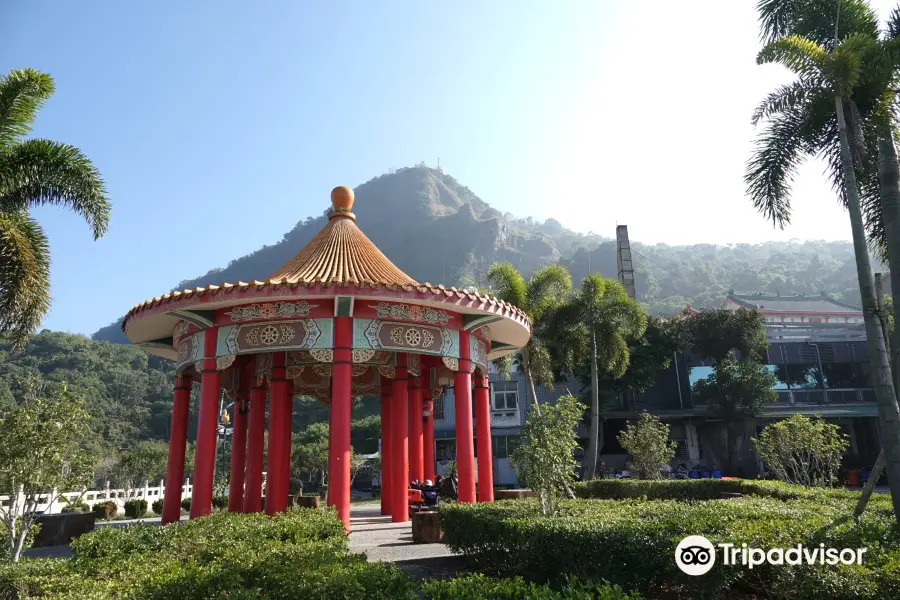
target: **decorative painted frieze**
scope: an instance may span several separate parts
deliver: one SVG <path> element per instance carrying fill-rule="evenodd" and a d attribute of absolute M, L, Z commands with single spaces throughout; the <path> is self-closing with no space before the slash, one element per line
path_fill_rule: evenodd
<path fill-rule="evenodd" d="M 433 324 L 447 325 L 451 318 L 446 311 L 425 306 L 401 304 L 396 304 L 385 302 L 381 302 L 376 305 L 369 305 L 369 307 L 375 310 L 378 318 L 396 318 Z"/>
<path fill-rule="evenodd" d="M 217 350 L 218 355 L 297 349 L 315 349 L 330 348 L 332 341 L 332 319 L 303 319 L 297 320 L 242 324 L 219 327 Z"/>
<path fill-rule="evenodd" d="M 354 319 L 354 348 L 363 350 L 378 349 L 415 352 L 436 355 L 459 356 L 459 331 L 434 326 L 386 321 L 374 319 Z"/>
<path fill-rule="evenodd" d="M 237 322 L 258 319 L 284 317 L 293 317 L 295 316 L 304 317 L 309 315 L 311 309 L 319 305 L 311 305 L 306 300 L 297 302 L 275 302 L 259 303 L 248 305 L 235 307 L 224 314 L 230 317 L 232 322 Z"/>

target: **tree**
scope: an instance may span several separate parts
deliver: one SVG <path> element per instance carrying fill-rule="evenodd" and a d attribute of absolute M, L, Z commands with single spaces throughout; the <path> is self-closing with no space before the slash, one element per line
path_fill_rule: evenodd
<path fill-rule="evenodd" d="M 883 213 L 878 178 L 870 175 L 878 171 L 866 163 L 864 131 L 867 117 L 876 124 L 877 137 L 891 134 L 887 121 L 892 101 L 889 92 L 896 62 L 885 59 L 897 55 L 900 19 L 896 10 L 889 26 L 890 41 L 882 43 L 877 38 L 877 21 L 874 30 L 855 29 L 841 39 L 839 25 L 845 1 L 837 2 L 831 43 L 817 40 L 813 34 L 796 26 L 804 21 L 790 10 L 798 4 L 785 2 L 769 16 L 766 9 L 777 5 L 771 0 L 761 3 L 764 33 L 773 38 L 758 55 L 757 63 L 779 63 L 795 73 L 797 80 L 766 98 L 753 120 L 767 120 L 767 128 L 748 167 L 747 178 L 749 192 L 756 206 L 777 224 L 789 218 L 788 184 L 800 159 L 806 155 L 825 154 L 831 164 L 831 177 L 848 210 L 856 258 L 857 276 L 864 316 L 869 357 L 895 517 L 900 523 L 900 415 L 877 307 L 871 266 L 868 254 L 863 209 L 867 208 L 869 228 L 881 218 L 881 227 L 886 231 L 886 215 L 896 234 L 900 219 L 894 220 L 895 212 L 900 212 L 900 194 L 890 193 L 887 204 L 888 214 Z M 878 144 L 884 166 L 897 157 L 892 144 L 885 141 Z M 893 170 L 881 178 L 886 186 L 894 185 L 898 171 Z M 860 1 L 847 1 L 851 15 L 861 14 Z M 888 251 L 900 261 L 900 243 L 893 245 L 888 241 Z M 880 201 L 862 203 L 874 197 Z M 809 22 L 811 13 L 803 12 Z"/>
<path fill-rule="evenodd" d="M 556 341 L 556 353 L 566 357 L 564 364 L 573 365 L 584 360 L 584 354 L 588 354 L 591 377 L 591 413 L 588 446 L 584 459 L 584 478 L 590 480 L 595 476 L 599 450 L 598 445 L 600 434 L 600 391 L 599 378 L 601 372 L 613 378 L 619 378 L 626 373 L 630 359 L 629 339 L 636 339 L 644 334 L 647 321 L 646 315 L 638 303 L 628 295 L 623 286 L 617 280 L 605 279 L 598 275 L 589 275 L 583 282 L 581 288 L 564 304 L 553 311 L 548 328 L 548 345 Z"/>
<path fill-rule="evenodd" d="M 561 396 L 555 405 L 545 405 L 543 410 L 530 415 L 522 429 L 519 446 L 513 453 L 510 459 L 520 481 L 535 492 L 539 500 L 542 514 L 551 516 L 557 509 L 559 494 L 569 494 L 575 477 L 576 462 L 573 456 L 578 444 L 574 429 L 582 413 L 581 404 L 573 396 Z"/>
<path fill-rule="evenodd" d="M 29 132 L 39 109 L 54 91 L 54 83 L 49 75 L 32 69 L 12 70 L 0 80 L 0 332 L 10 335 L 16 347 L 21 347 L 28 337 L 39 325 L 50 307 L 50 258 L 48 241 L 37 221 L 28 214 L 31 207 L 49 204 L 66 206 L 85 219 L 97 240 L 107 231 L 110 208 L 101 174 L 76 147 L 45 139 L 23 139 Z"/>
<path fill-rule="evenodd" d="M 35 520 L 66 491 L 85 488 L 91 478 L 91 463 L 83 447 L 84 438 L 88 432 L 88 415 L 80 398 L 64 390 L 48 386 L 44 389 L 39 380 L 32 378 L 23 384 L 27 390 L 20 405 L 0 417 L 0 493 L 9 496 L 8 506 L 0 506 L 0 521 L 5 525 L 8 536 L 8 558 L 14 562 L 18 561 L 30 536 L 34 534 Z"/>
<path fill-rule="evenodd" d="M 547 313 L 562 303 L 571 289 L 571 277 L 566 269 L 558 265 L 551 265 L 539 268 L 527 283 L 519 272 L 509 263 L 493 264 L 488 270 L 487 279 L 492 285 L 493 294 L 523 311 L 531 321 L 533 330 L 539 330 L 543 324 L 542 320 Z M 533 335 L 521 352 L 521 366 L 526 379 L 529 406 L 536 406 L 535 382 L 552 386 L 553 378 L 549 355 L 537 336 Z"/>
<path fill-rule="evenodd" d="M 746 360 L 759 360 L 765 357 L 767 345 L 765 334 L 765 321 L 763 315 L 754 310 L 739 310 L 718 309 L 702 311 L 691 315 L 682 320 L 689 347 L 700 356 L 718 362 L 722 361 L 730 357 L 736 352 Z"/>
<path fill-rule="evenodd" d="M 622 446 L 632 457 L 641 479 L 662 479 L 662 466 L 672 461 L 678 444 L 669 440 L 669 426 L 663 423 L 655 416 L 643 411 L 636 423 L 630 421 L 626 423 L 626 427 L 618 436 L 618 441 Z"/>
<path fill-rule="evenodd" d="M 734 442 L 737 433 L 733 431 L 735 425 L 745 417 L 758 415 L 765 404 L 773 402 L 777 399 L 777 393 L 773 389 L 777 382 L 774 376 L 764 365 L 750 361 L 735 361 L 726 359 L 716 364 L 711 375 L 705 379 L 698 380 L 693 387 L 698 403 L 708 405 L 711 410 L 725 420 L 727 462 L 729 471 L 733 471 L 735 467 Z"/>
<path fill-rule="evenodd" d="M 798 414 L 788 419 L 767 425 L 756 439 L 752 442 L 760 458 L 779 480 L 800 485 L 827 487 L 834 484 L 843 454 L 848 448 L 847 436 L 841 433 L 838 426 L 827 422 L 817 417 L 812 419 Z"/>
<path fill-rule="evenodd" d="M 308 474 L 312 477 L 318 477 L 320 485 L 325 485 L 328 468 L 328 424 L 323 422 L 312 423 L 303 431 L 296 435 L 292 447 L 292 466 L 294 471 Z"/>
<path fill-rule="evenodd" d="M 134 495 L 140 490 L 146 481 L 158 481 L 164 477 L 167 469 L 168 449 L 168 444 L 158 441 L 142 441 L 122 453 L 113 471 L 116 480 L 116 484 L 124 489 L 128 498 Z"/>

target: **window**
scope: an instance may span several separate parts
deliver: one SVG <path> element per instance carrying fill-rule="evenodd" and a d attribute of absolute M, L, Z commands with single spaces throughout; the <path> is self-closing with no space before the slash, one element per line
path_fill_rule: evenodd
<path fill-rule="evenodd" d="M 513 411 L 517 409 L 518 386 L 516 382 L 510 381 L 492 382 L 493 411 Z"/>
<path fill-rule="evenodd" d="M 456 456 L 456 446 L 455 439 L 444 439 L 440 440 L 436 440 L 436 460 L 438 461 L 455 460 Z"/>
<path fill-rule="evenodd" d="M 818 379 L 818 369 L 815 364 L 788 364 L 786 371 L 787 379 L 792 389 L 814 389 L 821 388 Z"/>
<path fill-rule="evenodd" d="M 492 448 L 493 458 L 509 458 L 518 446 L 519 444 L 519 436 L 497 436 L 492 438 Z"/>
<path fill-rule="evenodd" d="M 822 323 L 822 318 L 820 317 L 810 317 L 809 320 L 810 323 Z"/>
<path fill-rule="evenodd" d="M 433 401 L 433 405 L 434 419 L 445 419 L 444 410 L 444 393 L 441 393 L 439 397 Z"/>
<path fill-rule="evenodd" d="M 823 376 L 826 389 L 849 389 L 859 387 L 859 369 L 855 363 L 823 363 Z"/>
<path fill-rule="evenodd" d="M 713 372 L 713 366 L 695 366 L 690 368 L 689 379 L 690 385 L 692 388 L 697 381 L 708 378 Z"/>
<path fill-rule="evenodd" d="M 772 389 L 777 390 L 787 390 L 789 381 L 787 373 L 786 365 L 778 365 L 768 364 L 763 366 L 777 379 L 776 383 Z"/>

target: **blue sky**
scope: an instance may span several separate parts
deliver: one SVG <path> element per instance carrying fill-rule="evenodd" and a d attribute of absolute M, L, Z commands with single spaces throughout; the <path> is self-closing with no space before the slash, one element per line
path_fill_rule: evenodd
<path fill-rule="evenodd" d="M 85 224 L 62 210 L 38 209 L 37 214 L 52 242 L 54 304 L 45 327 L 90 334 L 137 303 L 279 238 L 299 220 L 322 212 L 333 185 L 357 185 L 392 168 L 440 160 L 445 170 L 498 209 L 541 219 L 554 217 L 573 229 L 613 235 L 615 223 L 627 223 L 633 239 L 652 243 L 757 242 L 772 239 L 849 239 L 849 227 L 816 163 L 801 170 L 795 190 L 795 226 L 776 233 L 748 205 L 741 180 L 753 133 L 748 117 L 759 98 L 787 77 L 779 69 L 754 65 L 758 44 L 753 1 L 735 2 L 492 1 L 418 2 L 348 0 L 344 2 L 147 2 L 6 0 L 0 3 L 0 72 L 28 66 L 53 74 L 58 90 L 41 113 L 33 133 L 79 146 L 103 172 L 114 208 L 108 236 L 94 243 Z"/>

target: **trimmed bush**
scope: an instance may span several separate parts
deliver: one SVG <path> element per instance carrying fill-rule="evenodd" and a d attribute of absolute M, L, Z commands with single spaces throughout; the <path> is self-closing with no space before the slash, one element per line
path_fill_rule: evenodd
<path fill-rule="evenodd" d="M 163 510 L 164 500 L 161 498 L 156 500 L 152 503 L 151 508 L 154 514 L 161 515 Z"/>
<path fill-rule="evenodd" d="M 141 499 L 133 499 L 125 502 L 124 509 L 125 516 L 129 518 L 140 518 L 146 515 L 148 506 L 147 500 Z"/>
<path fill-rule="evenodd" d="M 722 498 L 722 494 L 740 494 L 774 498 L 782 500 L 810 499 L 822 496 L 833 498 L 845 498 L 857 497 L 856 493 L 841 489 L 812 489 L 801 486 L 787 484 L 776 481 L 763 481 L 731 479 L 671 480 L 654 481 L 650 480 L 610 479 L 596 479 L 591 481 L 576 483 L 575 493 L 578 498 L 609 499 L 627 499 L 644 498 L 650 500 L 714 500 Z"/>
<path fill-rule="evenodd" d="M 558 590 L 533 583 L 526 583 L 522 578 L 492 579 L 478 574 L 446 580 L 434 580 L 424 583 L 422 589 L 427 599 L 434 600 L 517 600 L 522 599 L 549 600 L 639 600 L 643 597 L 637 593 L 625 593 L 620 587 L 607 584 L 587 584 L 575 579 L 570 579 Z"/>
<path fill-rule="evenodd" d="M 98 519 L 108 519 L 116 515 L 118 511 L 118 506 L 116 502 L 110 500 L 102 502 L 98 502 L 93 505 L 93 511 Z"/>
<path fill-rule="evenodd" d="M 220 512 L 179 525 L 159 526 L 140 524 L 124 528 L 101 528 L 72 542 L 73 559 L 66 561 L 31 561 L 0 568 L 0 598 L 91 598 L 97 600 L 111 600 L 115 598 L 204 600 L 209 598 L 289 600 L 295 598 L 412 600 L 416 598 L 414 582 L 392 564 L 367 563 L 364 555 L 350 554 L 346 537 L 334 510 L 320 511 L 296 510 L 274 516 Z"/>
<path fill-rule="evenodd" d="M 187 511 L 185 512 L 190 512 L 191 506 L 191 498 L 186 498 L 182 499 L 181 504 L 182 510 Z"/>
<path fill-rule="evenodd" d="M 664 590 L 683 589 L 682 598 L 729 597 L 736 590 L 771 597 L 848 599 L 892 597 L 888 592 L 900 587 L 895 576 L 900 572 L 900 532 L 895 526 L 889 498 L 882 495 L 872 499 L 868 511 L 858 523 L 849 518 L 856 495 L 823 491 L 810 493 L 795 490 L 801 498 L 786 501 L 773 497 L 750 496 L 727 500 L 691 501 L 627 499 L 623 500 L 576 500 L 563 502 L 559 515 L 541 518 L 535 500 L 514 500 L 491 504 L 447 504 L 438 508 L 445 541 L 453 551 L 465 553 L 474 567 L 509 576 L 519 575 L 541 582 L 559 583 L 566 575 L 591 581 L 605 580 L 629 590 L 638 590 L 654 598 Z M 863 565 L 768 566 L 754 567 L 717 565 L 701 578 L 684 575 L 677 567 L 673 555 L 679 541 L 689 535 L 704 535 L 714 544 L 725 542 L 766 549 L 795 547 L 799 542 L 808 547 L 868 548 Z M 650 493 L 681 493 L 689 487 L 649 487 Z M 781 486 L 764 486 L 760 489 L 781 494 L 795 491 Z M 710 494 L 711 484 L 689 488 Z M 629 494 L 641 489 L 626 484 Z"/>
<path fill-rule="evenodd" d="M 211 502 L 213 508 L 222 510 L 227 508 L 228 504 L 228 500 L 227 496 L 223 495 L 217 495 L 212 497 Z"/>

